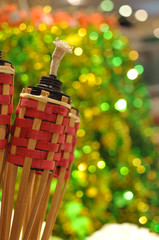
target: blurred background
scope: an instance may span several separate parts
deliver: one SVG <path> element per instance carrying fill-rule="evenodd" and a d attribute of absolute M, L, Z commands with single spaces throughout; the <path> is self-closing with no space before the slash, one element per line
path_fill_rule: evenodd
<path fill-rule="evenodd" d="M 158 105 L 159 101 L 158 97 L 159 93 L 159 69 L 158 65 L 159 61 L 159 13 L 158 15 L 159 7 L 159 2 L 156 0 L 139 0 L 124 0 L 120 1 L 116 0 L 111 1 L 91 0 L 46 0 L 45 2 L 42 0 L 37 0 L 33 1 L 29 0 L 21 0 L 17 1 L 15 0 L 5 1 L 1 0 L 1 7 L 8 3 L 11 4 L 17 4 L 21 9 L 25 9 L 28 13 L 30 8 L 40 6 L 48 5 L 52 7 L 52 11 L 56 11 L 60 9 L 64 9 L 66 11 L 71 13 L 78 9 L 85 9 L 89 13 L 96 12 L 94 11 L 102 12 L 107 15 L 114 14 L 117 18 L 121 27 L 121 31 L 128 37 L 131 43 L 132 48 L 138 51 L 139 55 L 139 61 L 144 67 L 143 79 L 148 86 L 149 91 L 151 96 L 153 100 L 153 104 L 152 108 L 153 114 L 157 115 L 156 106 Z"/>

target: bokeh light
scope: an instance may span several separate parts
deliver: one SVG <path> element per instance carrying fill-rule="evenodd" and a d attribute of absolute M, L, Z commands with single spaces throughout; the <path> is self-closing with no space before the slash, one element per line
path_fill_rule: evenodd
<path fill-rule="evenodd" d="M 137 51 L 133 50 L 134 51 L 130 51 L 129 56 L 130 59 L 134 61 L 138 59 L 139 55 Z"/>
<path fill-rule="evenodd" d="M 129 191 L 126 191 L 124 194 L 124 198 L 127 200 L 132 200 L 134 196 L 133 192 Z"/>
<path fill-rule="evenodd" d="M 132 12 L 132 8 L 128 5 L 124 5 L 120 7 L 119 10 L 120 15 L 124 17 L 128 17 L 131 16 Z"/>
<path fill-rule="evenodd" d="M 127 73 L 128 78 L 131 80 L 135 80 L 138 76 L 138 71 L 135 69 L 130 69 Z"/>
<path fill-rule="evenodd" d="M 81 2 L 81 0 L 66 0 L 72 5 L 79 5 Z"/>
<path fill-rule="evenodd" d="M 125 99 L 119 99 L 115 104 L 114 106 L 116 110 L 120 111 L 121 112 L 125 111 L 127 107 L 127 103 Z"/>
<path fill-rule="evenodd" d="M 148 14 L 146 10 L 140 9 L 142 10 L 138 10 L 134 13 L 136 14 L 134 15 L 137 20 L 143 22 L 147 20 L 148 16 Z"/>
<path fill-rule="evenodd" d="M 155 28 L 157 29 L 154 29 L 153 33 L 156 38 L 159 38 L 159 28 Z"/>
<path fill-rule="evenodd" d="M 139 219 L 139 223 L 144 224 L 147 222 L 147 217 L 145 216 L 141 216 Z"/>
<path fill-rule="evenodd" d="M 109 12 L 113 10 L 114 6 L 114 3 L 110 0 L 105 0 L 101 2 L 100 7 L 103 11 Z"/>

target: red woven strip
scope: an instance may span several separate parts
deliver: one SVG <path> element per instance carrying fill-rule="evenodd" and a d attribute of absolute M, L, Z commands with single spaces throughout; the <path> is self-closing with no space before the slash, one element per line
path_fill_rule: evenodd
<path fill-rule="evenodd" d="M 26 128 L 22 128 L 20 134 L 21 139 L 22 138 L 26 138 L 29 130 Z"/>
<path fill-rule="evenodd" d="M 15 125 L 16 127 L 27 128 L 32 128 L 33 123 L 33 119 L 28 119 L 20 118 L 16 118 Z"/>
<path fill-rule="evenodd" d="M 64 143 L 65 141 L 65 139 L 66 135 L 64 134 L 60 134 L 58 139 L 58 143 Z"/>
<path fill-rule="evenodd" d="M 10 124 L 10 116 L 8 115 L 0 115 L 0 124 Z"/>
<path fill-rule="evenodd" d="M 10 86 L 9 94 L 12 95 L 14 95 L 14 86 Z"/>
<path fill-rule="evenodd" d="M 10 163 L 22 166 L 24 165 L 24 160 L 25 158 L 21 156 L 15 155 L 10 153 L 8 157 L 8 162 L 10 162 Z"/>
<path fill-rule="evenodd" d="M 70 153 L 69 160 L 71 162 L 75 161 L 74 160 L 74 154 L 72 153 Z"/>
<path fill-rule="evenodd" d="M 53 159 L 55 161 L 60 161 L 61 157 L 61 153 L 55 153 Z"/>
<path fill-rule="evenodd" d="M 72 143 L 68 143 L 64 142 L 66 143 L 62 144 L 61 150 L 63 150 L 67 152 L 72 152 Z"/>
<path fill-rule="evenodd" d="M 55 172 L 53 176 L 53 177 L 58 178 L 59 177 L 60 169 L 61 168 L 56 168 Z M 68 170 L 66 170 L 65 177 L 65 179 L 69 179 L 70 177 L 70 171 Z"/>
<path fill-rule="evenodd" d="M 48 132 L 41 131 L 32 129 L 28 129 L 27 136 L 27 138 L 36 139 L 38 140 L 51 141 L 52 135 L 52 133 Z"/>
<path fill-rule="evenodd" d="M 57 165 L 59 167 L 63 167 L 68 168 L 69 164 L 69 160 L 67 159 L 62 159 L 64 158 L 60 159 L 60 160 Z"/>
<path fill-rule="evenodd" d="M 37 141 L 36 148 L 37 149 L 48 151 L 54 152 L 58 152 L 59 146 L 59 144 L 47 142 L 48 141 Z"/>
<path fill-rule="evenodd" d="M 47 155 L 47 152 L 38 150 L 34 150 L 21 147 L 17 147 L 16 151 L 16 155 L 17 154 L 21 156 L 32 158 L 41 159 L 46 159 Z"/>
<path fill-rule="evenodd" d="M 13 112 L 13 104 L 9 104 L 8 107 L 8 114 L 12 114 Z"/>
<path fill-rule="evenodd" d="M 36 161 L 38 160 L 33 160 L 31 166 L 33 168 L 42 170 L 45 169 L 50 170 L 54 170 L 55 166 L 55 162 L 53 161 L 44 160 L 40 160 Z"/>
<path fill-rule="evenodd" d="M 16 111 L 16 115 L 18 115 L 20 110 L 20 106 L 17 106 Z"/>
<path fill-rule="evenodd" d="M 63 123 L 61 123 L 65 126 L 68 126 L 69 122 L 69 118 L 65 117 L 64 119 L 63 117 Z"/>
<path fill-rule="evenodd" d="M 25 116 L 32 117 L 32 118 L 36 118 L 46 120 L 51 122 L 55 122 L 57 117 L 57 115 L 55 114 L 49 114 L 49 113 L 34 109 L 28 108 L 27 107 L 25 114 Z"/>
<path fill-rule="evenodd" d="M 5 84 L 11 84 L 12 82 L 12 75 L 11 74 L 1 73 L 0 74 L 0 83 Z"/>
<path fill-rule="evenodd" d="M 67 170 L 65 175 L 65 179 L 69 179 L 70 177 L 70 172 L 71 171 Z"/>
<path fill-rule="evenodd" d="M 65 130 L 65 133 L 73 135 L 75 135 L 75 129 L 73 127 L 67 126 Z"/>
<path fill-rule="evenodd" d="M 59 114 L 65 116 L 67 116 L 68 112 L 68 109 L 66 107 L 53 104 L 49 103 L 46 104 L 46 110 L 45 108 L 46 112 Z"/>
<path fill-rule="evenodd" d="M 80 124 L 81 123 L 77 122 L 76 121 L 75 126 L 76 132 L 78 129 Z"/>
<path fill-rule="evenodd" d="M 2 93 L 3 85 L 1 83 L 0 86 L 0 96 Z"/>
<path fill-rule="evenodd" d="M 0 140 L 0 149 L 5 149 L 7 143 L 7 139 L 3 139 L 5 140 Z"/>
<path fill-rule="evenodd" d="M 6 105 L 10 104 L 10 96 L 8 95 L 0 95 L 0 104 L 5 104 Z"/>
<path fill-rule="evenodd" d="M 22 98 L 20 105 L 22 107 L 33 108 L 37 108 L 38 104 L 38 101 L 33 100 L 25 98 Z"/>
<path fill-rule="evenodd" d="M 46 160 L 37 160 L 33 159 L 32 161 L 31 168 L 35 168 L 37 169 L 44 170 L 42 169 L 54 170 L 55 164 L 55 162 Z M 10 153 L 8 158 L 8 162 L 9 162 L 13 164 L 20 165 L 18 166 L 23 166 L 24 164 L 25 158 L 21 156 L 15 155 Z"/>
<path fill-rule="evenodd" d="M 59 125 L 54 123 L 42 122 L 40 128 L 40 130 L 43 130 L 55 133 L 62 134 L 64 130 L 64 126 L 63 125 Z"/>
<path fill-rule="evenodd" d="M 77 137 L 75 135 L 72 140 L 72 144 L 74 147 L 77 143 Z"/>
<path fill-rule="evenodd" d="M 28 145 L 28 143 L 29 139 L 16 137 L 13 137 L 11 143 L 11 144 L 16 146 L 27 147 Z"/>

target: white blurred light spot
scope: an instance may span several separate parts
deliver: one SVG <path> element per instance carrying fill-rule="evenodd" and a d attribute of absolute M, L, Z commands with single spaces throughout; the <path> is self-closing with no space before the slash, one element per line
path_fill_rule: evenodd
<path fill-rule="evenodd" d="M 138 71 L 135 69 L 130 69 L 127 74 L 128 78 L 131 80 L 133 80 L 137 78 L 138 76 Z"/>
<path fill-rule="evenodd" d="M 135 18 L 139 21 L 143 22 L 147 20 L 148 16 L 148 15 L 147 11 L 146 11 L 142 9 L 135 12 Z"/>
<path fill-rule="evenodd" d="M 159 28 L 156 28 L 153 33 L 156 38 L 159 38 Z"/>
<path fill-rule="evenodd" d="M 124 5 L 119 8 L 119 12 L 121 16 L 127 17 L 131 16 L 132 12 L 132 8 L 128 5 Z"/>
<path fill-rule="evenodd" d="M 81 2 L 81 0 L 66 0 L 72 5 L 79 5 Z"/>

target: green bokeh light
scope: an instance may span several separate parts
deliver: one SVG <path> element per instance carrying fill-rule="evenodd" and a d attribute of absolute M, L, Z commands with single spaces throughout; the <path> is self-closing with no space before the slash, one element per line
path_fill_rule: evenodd
<path fill-rule="evenodd" d="M 137 65 L 133 68 L 137 70 L 139 75 L 141 75 L 144 71 L 144 67 L 141 65 Z"/>
<path fill-rule="evenodd" d="M 100 25 L 100 30 L 101 32 L 105 32 L 109 30 L 109 26 L 105 23 L 104 23 Z"/>
<path fill-rule="evenodd" d="M 110 105 L 106 102 L 102 103 L 100 106 L 102 111 L 108 111 L 110 107 Z"/>
<path fill-rule="evenodd" d="M 121 175 L 125 175 L 124 176 L 128 175 L 129 171 L 130 170 L 126 167 L 121 167 L 120 170 Z"/>
<path fill-rule="evenodd" d="M 113 33 L 111 31 L 107 31 L 106 33 L 105 31 L 103 35 L 106 40 L 110 40 L 113 36 Z"/>
<path fill-rule="evenodd" d="M 120 66 L 122 63 L 122 59 L 119 57 L 114 57 L 112 61 L 113 65 L 116 66 Z"/>
<path fill-rule="evenodd" d="M 135 98 L 133 102 L 133 105 L 137 108 L 141 108 L 143 105 L 143 101 L 139 98 Z"/>
<path fill-rule="evenodd" d="M 96 170 L 96 166 L 92 165 L 91 164 L 88 168 L 88 170 L 90 173 L 94 173 Z"/>
<path fill-rule="evenodd" d="M 87 154 L 91 152 L 91 147 L 87 145 L 83 147 L 83 152 Z"/>
<path fill-rule="evenodd" d="M 159 224 L 155 225 L 154 229 L 156 233 L 157 231 L 159 234 Z"/>
<path fill-rule="evenodd" d="M 91 32 L 89 36 L 90 39 L 94 41 L 98 39 L 98 33 L 95 32 Z"/>
<path fill-rule="evenodd" d="M 101 2 L 100 6 L 103 11 L 108 11 L 106 12 L 112 11 L 114 7 L 114 3 L 110 0 L 105 0 Z"/>

